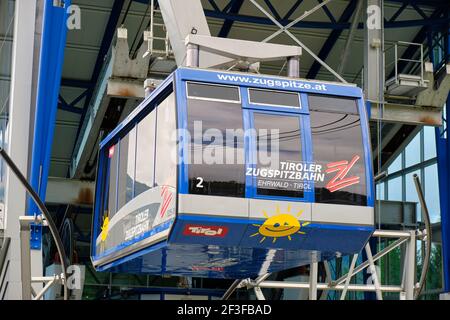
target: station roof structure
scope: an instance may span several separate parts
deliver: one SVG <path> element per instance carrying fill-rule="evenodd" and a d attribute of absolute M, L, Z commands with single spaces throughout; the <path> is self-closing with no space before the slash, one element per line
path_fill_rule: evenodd
<path fill-rule="evenodd" d="M 138 47 L 142 44 L 143 32 L 148 28 L 150 21 L 150 6 L 148 0 L 72 0 L 72 4 L 78 5 L 81 10 L 81 29 L 68 31 L 58 111 L 51 159 L 50 176 L 59 177 L 68 177 L 75 144 L 82 127 L 82 121 L 92 101 L 93 91 L 100 77 L 105 58 L 114 41 L 116 29 L 121 26 L 127 27 L 130 50 L 130 55 L 134 55 Z M 291 32 L 330 66 L 336 70 L 340 63 L 345 44 L 357 5 L 358 0 L 333 0 L 291 28 Z M 385 26 L 385 45 L 388 46 L 398 41 L 403 41 L 427 44 L 430 29 L 441 28 L 449 23 L 449 2 L 445 0 L 384 0 Z M 261 41 L 279 29 L 274 23 L 248 0 L 201 0 L 212 35 L 222 37 L 257 41 Z M 258 3 L 284 26 L 324 0 L 258 0 Z M 364 56 L 363 41 L 363 24 L 362 19 L 349 50 L 349 58 L 342 75 L 347 81 L 361 85 Z M 322 80 L 335 80 L 334 76 L 325 69 L 305 51 L 301 59 L 301 77 Z M 264 63 L 260 73 L 279 74 L 283 63 Z M 270 41 L 274 43 L 295 45 L 295 42 L 284 33 Z M 405 46 L 400 53 L 405 57 L 412 57 L 417 53 L 415 47 Z M 117 123 L 119 116 L 106 125 L 113 128 Z M 158 12 L 155 19 L 163 22 Z M 413 128 L 406 130 L 412 132 Z"/>

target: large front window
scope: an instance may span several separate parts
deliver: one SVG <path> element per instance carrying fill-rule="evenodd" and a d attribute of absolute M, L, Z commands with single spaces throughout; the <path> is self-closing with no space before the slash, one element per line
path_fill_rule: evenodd
<path fill-rule="evenodd" d="M 211 85 L 192 83 L 188 83 L 188 102 L 187 107 L 188 119 L 188 130 L 190 135 L 189 154 L 189 193 L 196 194 L 241 197 L 245 197 L 245 171 L 243 118 L 239 91 L 238 87 Z"/>
<path fill-rule="evenodd" d="M 257 194 L 267 196 L 303 197 L 303 191 L 301 184 L 283 177 L 277 178 L 266 175 L 264 170 L 279 170 L 288 171 L 291 164 L 300 164 L 302 160 L 302 149 L 300 119 L 299 115 L 288 115 L 254 112 L 254 125 L 257 137 L 257 156 L 256 180 Z"/>
<path fill-rule="evenodd" d="M 315 201 L 319 203 L 326 203 L 356 205 L 367 205 L 366 175 L 361 123 L 356 99 L 310 95 L 309 100 L 310 117 L 313 147 L 313 157 L 316 163 L 321 164 L 327 171 L 327 180 L 315 182 Z"/>

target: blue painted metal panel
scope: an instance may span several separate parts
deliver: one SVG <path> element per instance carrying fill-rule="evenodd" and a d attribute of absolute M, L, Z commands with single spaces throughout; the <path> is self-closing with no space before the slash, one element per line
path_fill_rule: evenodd
<path fill-rule="evenodd" d="M 450 158 L 449 159 L 450 151 L 449 129 L 450 121 L 450 92 L 446 101 L 445 112 L 445 117 L 443 120 L 444 124 L 442 132 L 440 127 L 435 128 L 437 155 L 438 172 L 440 203 L 441 222 L 442 244 L 443 275 L 444 281 L 443 286 L 445 292 L 450 293 L 450 199 L 449 195 L 450 189 L 450 172 L 449 168 Z M 447 64 L 450 60 L 450 35 L 448 32 L 444 42 L 443 55 L 443 62 Z M 435 68 L 439 66 L 440 62 L 435 60 L 432 40 L 431 42 L 429 51 L 430 60 L 433 62 Z M 445 28 L 450 32 L 450 24 Z M 448 9 L 445 15 L 449 15 Z"/>
<path fill-rule="evenodd" d="M 214 297 L 222 297 L 226 290 L 220 289 L 215 289 L 193 288 L 187 288 L 165 287 L 160 287 L 158 288 L 133 288 L 126 292 L 129 294 L 161 294 L 162 298 L 161 300 L 164 300 L 164 294 L 180 295 L 203 296 L 208 296 L 209 298 Z"/>
<path fill-rule="evenodd" d="M 364 226 L 350 226 L 311 224 L 303 229 L 305 234 L 295 235 L 296 239 L 280 238 L 274 243 L 270 240 L 261 241 L 261 237 L 252 236 L 257 228 L 253 226 L 245 228 L 249 223 L 262 223 L 258 220 L 252 221 L 244 219 L 210 218 L 184 215 L 178 218 L 171 237 L 168 242 L 163 242 L 142 250 L 124 258 L 115 261 L 98 269 L 116 272 L 188 275 L 202 277 L 225 278 L 239 278 L 254 277 L 261 273 L 274 272 L 310 263 L 311 253 L 319 244 L 323 249 L 319 254 L 321 259 L 329 259 L 333 257 L 336 251 L 346 254 L 359 252 L 361 248 L 361 243 L 365 243 L 375 228 Z M 217 238 L 183 235 L 184 225 L 198 222 L 205 225 L 220 226 L 228 229 L 228 233 L 222 238 Z"/>
<path fill-rule="evenodd" d="M 171 220 L 164 223 L 153 228 L 137 237 L 136 237 L 131 240 L 123 242 L 119 245 L 112 248 L 106 250 L 100 254 L 95 255 L 95 257 L 94 261 L 108 256 L 112 254 L 112 253 L 116 253 L 122 250 L 140 242 L 151 236 L 155 235 L 164 231 L 168 229 L 172 226 L 173 222 L 173 220 Z"/>
<path fill-rule="evenodd" d="M 181 68 L 175 71 L 180 80 L 190 80 L 204 82 L 233 85 L 244 87 L 250 87 L 289 91 L 294 91 L 306 93 L 312 93 L 352 97 L 358 98 L 362 97 L 362 90 L 356 86 L 339 84 L 335 82 L 314 81 L 291 79 L 283 77 L 278 77 L 258 75 L 254 75 L 243 73 L 220 72 L 195 69 Z"/>
<path fill-rule="evenodd" d="M 67 30 L 66 23 L 68 15 L 66 9 L 71 4 L 71 0 L 65 1 L 65 8 L 53 6 L 53 0 L 46 0 L 44 4 L 44 12 L 42 38 L 40 57 L 36 112 L 35 117 L 30 178 L 30 182 L 32 186 L 37 192 L 41 199 L 45 199 L 53 138 L 62 70 L 62 66 L 64 61 L 64 52 Z M 36 226 L 32 226 L 31 249 L 39 249 L 41 246 L 41 239 L 42 231 L 40 227 Z M 28 214 L 32 215 L 38 213 L 38 208 L 30 198 L 29 200 Z"/>
<path fill-rule="evenodd" d="M 450 210 L 449 196 L 450 188 L 449 170 L 450 158 L 449 160 L 450 144 L 448 126 L 450 122 L 448 118 L 450 114 L 450 93 L 446 105 L 445 132 L 441 133 L 440 128 L 436 128 L 436 138 L 437 152 L 439 185 L 440 201 L 441 222 L 442 242 L 443 269 L 444 279 L 444 292 L 450 292 Z"/>

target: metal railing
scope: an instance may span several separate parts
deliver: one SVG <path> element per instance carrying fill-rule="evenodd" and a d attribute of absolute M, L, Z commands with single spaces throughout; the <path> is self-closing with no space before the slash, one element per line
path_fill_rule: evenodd
<path fill-rule="evenodd" d="M 288 288 L 309 289 L 309 300 L 317 300 L 318 290 L 322 290 L 322 298 L 326 297 L 327 291 L 341 291 L 340 300 L 345 300 L 348 291 L 375 292 L 378 300 L 383 300 L 383 293 L 399 293 L 399 300 L 413 300 L 418 298 L 424 288 L 430 260 L 431 246 L 431 227 L 429 214 L 420 181 L 417 175 L 414 175 L 414 182 L 422 210 L 425 226 L 424 230 L 375 230 L 371 238 L 397 239 L 378 252 L 373 256 L 369 242 L 364 247 L 367 259 L 356 266 L 360 253 L 353 254 L 348 273 L 336 279 L 332 278 L 328 261 L 323 261 L 326 277 L 326 283 L 318 283 L 318 262 L 314 262 L 310 264 L 309 282 L 273 281 L 265 281 L 271 274 L 263 274 L 254 280 L 250 279 L 236 280 L 221 298 L 225 300 L 230 298 L 234 291 L 239 288 L 254 289 L 257 300 L 266 300 L 261 288 L 273 288 L 284 289 Z M 402 279 L 400 285 L 386 285 L 382 284 L 376 267 L 375 262 L 401 246 L 406 246 L 403 261 Z M 418 239 L 426 242 L 426 253 L 420 278 L 416 283 L 416 247 Z M 357 274 L 367 269 L 371 275 L 372 283 L 360 284 L 350 284 L 351 279 Z M 311 257 L 311 261 L 317 261 L 314 251 Z"/>
<path fill-rule="evenodd" d="M 170 43 L 168 33 L 165 27 L 164 23 L 159 23 L 155 22 L 155 13 L 161 13 L 161 11 L 156 8 L 155 4 L 156 0 L 151 0 L 150 7 L 150 24 L 149 28 L 150 34 L 148 40 L 148 49 L 145 54 L 146 55 L 150 54 L 153 56 L 162 56 L 165 58 L 167 58 L 173 54 Z M 155 36 L 155 28 L 160 28 L 165 36 L 161 37 Z M 163 46 L 164 50 L 157 49 L 155 46 L 155 42 L 163 42 Z"/>
<path fill-rule="evenodd" d="M 398 41 L 384 50 L 384 56 L 392 50 L 394 50 L 394 60 L 391 62 L 386 64 L 385 68 L 387 69 L 394 66 L 394 77 L 398 82 L 400 71 L 399 65 L 402 63 L 407 65 L 411 64 L 418 67 L 420 70 L 420 78 L 421 84 L 424 84 L 424 49 L 422 44 L 402 41 Z M 418 47 L 421 56 L 417 59 L 411 58 L 402 58 L 399 53 L 399 48 L 406 46 L 410 46 L 414 47 L 414 46 Z M 415 69 L 414 66 L 410 69 Z"/>
<path fill-rule="evenodd" d="M 275 281 L 266 281 L 270 274 L 263 275 L 254 280 L 250 279 L 245 279 L 240 281 L 232 286 L 222 298 L 227 300 L 235 290 L 239 288 L 253 289 L 258 300 L 264 300 L 265 298 L 261 289 L 265 288 L 294 289 L 309 289 L 309 300 L 316 300 L 318 296 L 318 290 L 326 291 L 341 291 L 340 299 L 344 300 L 348 291 L 371 292 L 375 292 L 378 300 L 383 300 L 383 293 L 398 293 L 400 300 L 413 300 L 415 296 L 415 290 L 416 286 L 415 279 L 416 240 L 421 238 L 425 235 L 417 230 L 407 231 L 375 230 L 373 237 L 380 238 L 398 239 L 373 256 L 369 243 L 367 243 L 364 249 L 368 259 L 357 266 L 355 266 L 360 253 L 353 255 L 349 271 L 344 275 L 337 279 L 333 279 L 330 270 L 329 261 L 324 261 L 326 277 L 326 282 L 322 283 L 318 282 L 317 272 L 318 266 L 317 262 L 311 263 L 309 282 Z M 381 284 L 380 277 L 374 263 L 395 249 L 398 248 L 406 243 L 406 253 L 404 263 L 402 281 L 400 285 L 385 285 Z M 350 284 L 352 277 L 366 269 L 369 269 L 373 283 L 359 284 Z"/>
<path fill-rule="evenodd" d="M 8 237 L 4 237 L 1 244 L 0 249 L 0 293 L 4 291 L 5 284 L 4 282 L 4 278 L 7 271 L 8 270 L 4 270 L 7 256 L 10 245 L 11 239 Z"/>

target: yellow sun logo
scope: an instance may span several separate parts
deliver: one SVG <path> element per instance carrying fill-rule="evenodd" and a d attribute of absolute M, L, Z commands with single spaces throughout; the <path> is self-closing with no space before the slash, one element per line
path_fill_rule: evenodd
<path fill-rule="evenodd" d="M 253 237 L 258 235 L 262 236 L 260 243 L 262 243 L 268 236 L 273 238 L 273 243 L 275 243 L 278 238 L 282 237 L 286 237 L 290 240 L 292 240 L 291 235 L 296 234 L 306 234 L 300 229 L 310 223 L 308 222 L 300 222 L 298 219 L 304 211 L 303 209 L 296 213 L 296 217 L 291 214 L 291 206 L 289 205 L 287 209 L 287 213 L 281 213 L 278 205 L 276 208 L 276 215 L 269 217 L 265 210 L 263 211 L 264 217 L 267 218 L 262 225 L 256 224 L 252 226 L 259 227 L 258 232 L 254 233 L 249 237 Z"/>
<path fill-rule="evenodd" d="M 108 235 L 109 227 L 109 217 L 107 216 L 105 216 L 103 220 L 103 224 L 101 228 L 101 240 L 102 242 L 106 241 Z"/>

